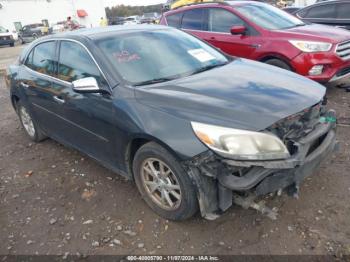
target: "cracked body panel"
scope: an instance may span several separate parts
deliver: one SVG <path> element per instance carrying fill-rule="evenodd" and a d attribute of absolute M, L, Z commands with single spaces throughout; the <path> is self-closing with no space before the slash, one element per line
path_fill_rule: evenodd
<path fill-rule="evenodd" d="M 198 189 L 198 195 L 200 206 L 202 216 L 208 219 L 215 219 L 222 212 L 228 209 L 234 203 L 238 204 L 244 207 L 249 206 L 261 211 L 266 209 L 253 202 L 256 197 L 279 191 L 284 190 L 290 195 L 297 195 L 299 188 L 299 184 L 308 176 L 312 175 L 319 165 L 324 160 L 336 149 L 338 144 L 336 140 L 336 123 L 333 121 L 320 123 L 320 117 L 326 117 L 331 119 L 335 119 L 335 112 L 332 110 L 326 112 L 322 107 L 319 107 L 319 113 L 312 116 L 308 121 L 307 130 L 303 129 L 299 118 L 299 123 L 294 121 L 294 133 L 291 127 L 287 131 L 288 134 L 283 139 L 286 144 L 291 144 L 293 148 L 293 153 L 290 158 L 283 160 L 261 161 L 246 161 L 223 158 L 209 151 L 196 157 L 190 161 L 184 163 L 189 173 Z"/>

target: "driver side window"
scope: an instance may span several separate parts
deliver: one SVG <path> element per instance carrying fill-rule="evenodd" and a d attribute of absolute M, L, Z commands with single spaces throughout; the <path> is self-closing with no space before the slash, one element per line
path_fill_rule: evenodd
<path fill-rule="evenodd" d="M 61 41 L 60 47 L 60 51 L 58 67 L 58 78 L 65 81 L 70 82 L 84 78 L 90 77 L 94 77 L 100 86 L 106 86 L 107 84 L 89 53 L 79 44 L 74 42 L 68 41 Z"/>
<path fill-rule="evenodd" d="M 245 25 L 244 21 L 234 14 L 228 11 L 221 8 L 211 8 L 209 11 L 209 21 L 208 23 L 209 31 L 215 32 L 230 33 L 230 30 L 232 26 L 243 25 Z"/>

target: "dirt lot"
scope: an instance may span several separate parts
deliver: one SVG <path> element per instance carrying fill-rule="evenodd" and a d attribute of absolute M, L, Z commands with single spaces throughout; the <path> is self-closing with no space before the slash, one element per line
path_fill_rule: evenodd
<path fill-rule="evenodd" d="M 20 126 L 17 116 L 11 107 L 3 80 L 0 80 L 0 254 L 59 254 L 63 256 L 69 254 L 205 254 L 327 254 L 339 256 L 350 253 L 350 145 L 350 94 L 340 89 L 329 89 L 329 106 L 337 110 L 339 119 L 342 124 L 338 129 L 338 135 L 341 146 L 340 152 L 324 164 L 318 171 L 302 185 L 299 201 L 286 196 L 272 197 L 267 205 L 279 208 L 279 217 L 277 221 L 273 221 L 252 210 L 245 210 L 235 206 L 216 221 L 207 221 L 199 217 L 180 223 L 176 223 L 160 218 L 149 209 L 140 197 L 133 183 L 122 178 L 106 169 L 91 159 L 74 150 L 65 147 L 49 139 L 39 144 L 31 143 Z"/>

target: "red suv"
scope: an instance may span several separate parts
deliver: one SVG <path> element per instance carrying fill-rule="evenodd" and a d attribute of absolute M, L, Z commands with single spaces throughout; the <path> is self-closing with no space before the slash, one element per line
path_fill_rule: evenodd
<path fill-rule="evenodd" d="M 205 3 L 186 6 L 164 13 L 161 19 L 161 24 L 183 29 L 185 31 L 205 40 L 228 54 L 260 61 L 296 72 L 313 80 L 323 83 L 329 83 L 333 85 L 346 85 L 350 83 L 350 32 L 346 30 L 322 25 L 308 24 L 289 14 L 268 4 L 251 1 L 230 1 L 219 3 Z"/>

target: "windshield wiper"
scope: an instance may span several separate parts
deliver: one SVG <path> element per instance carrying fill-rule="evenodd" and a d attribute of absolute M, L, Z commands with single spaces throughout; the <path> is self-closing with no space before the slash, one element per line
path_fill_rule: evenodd
<path fill-rule="evenodd" d="M 138 86 L 147 85 L 158 83 L 169 81 L 176 79 L 175 77 L 165 77 L 163 78 L 158 78 L 145 81 L 134 84 L 134 86 Z"/>
<path fill-rule="evenodd" d="M 191 73 L 191 75 L 197 74 L 202 72 L 207 71 L 214 68 L 226 65 L 229 62 L 225 62 L 225 63 L 216 64 L 205 66 L 196 70 Z"/>

